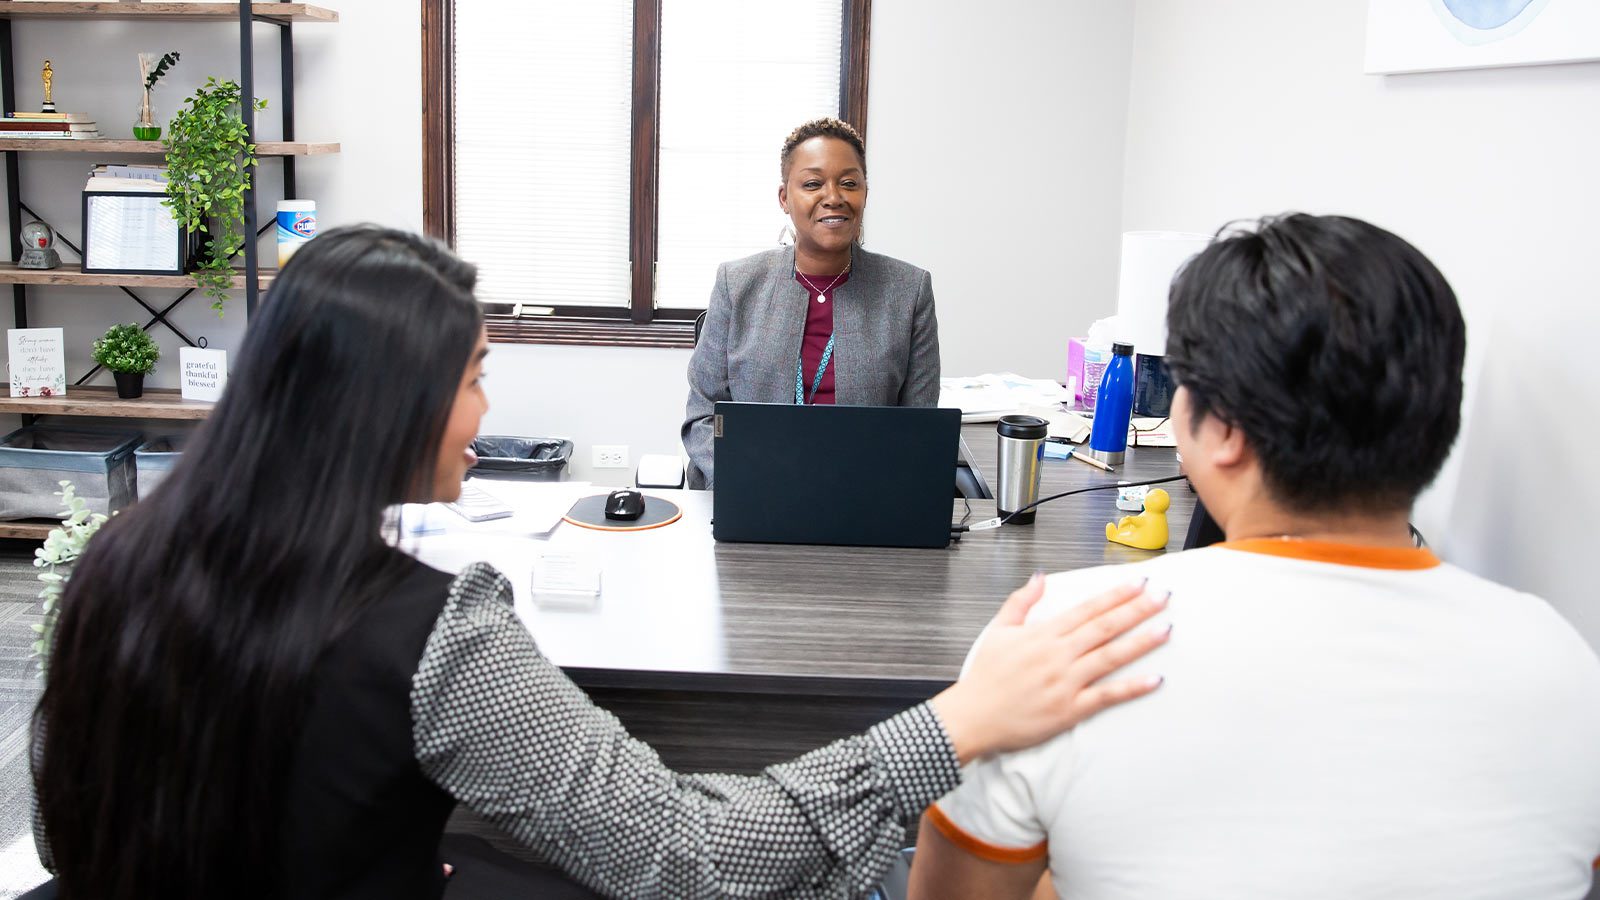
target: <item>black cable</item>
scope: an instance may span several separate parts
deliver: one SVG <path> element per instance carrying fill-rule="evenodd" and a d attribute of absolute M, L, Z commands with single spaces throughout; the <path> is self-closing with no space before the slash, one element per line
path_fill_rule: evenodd
<path fill-rule="evenodd" d="M 1019 514 L 1033 509 L 1045 503 L 1073 495 L 1094 491 L 1119 489 L 1121 488 L 1164 484 L 1182 480 L 1188 477 L 1182 474 L 1163 478 L 1140 481 L 1105 484 L 1071 490 L 1048 496 L 1010 512 L 998 519 L 997 525 L 1003 525 Z M 963 524 L 951 526 L 954 533 L 962 533 L 972 529 L 968 526 Z M 980 521 L 979 526 L 986 524 Z"/>
<path fill-rule="evenodd" d="M 951 525 L 951 535 L 953 541 L 959 541 L 961 534 L 969 530 L 966 523 L 972 514 L 972 510 L 969 499 L 963 494 L 962 498 L 965 510 L 965 512 L 959 523 L 955 523 Z"/>
<path fill-rule="evenodd" d="M 1133 433 L 1133 437 L 1130 446 L 1136 448 L 1140 446 L 1138 440 L 1140 435 L 1159 430 L 1164 425 L 1170 420 L 1170 416 L 1162 418 L 1155 424 L 1146 428 L 1139 428 L 1130 424 L 1130 429 Z"/>

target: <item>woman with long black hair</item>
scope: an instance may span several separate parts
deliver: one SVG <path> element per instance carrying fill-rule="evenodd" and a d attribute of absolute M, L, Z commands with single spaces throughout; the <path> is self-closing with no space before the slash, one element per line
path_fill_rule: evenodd
<path fill-rule="evenodd" d="M 438 850 L 446 817 L 458 801 L 478 811 L 582 883 L 613 897 L 852 896 L 871 888 L 902 844 L 905 824 L 959 781 L 958 765 L 981 755 L 1037 743 L 1102 708 L 1152 690 L 1151 681 L 1096 682 L 1161 642 L 1151 634 L 1107 643 L 1160 607 L 1134 587 L 1111 593 L 1044 627 L 1019 624 L 1040 589 L 1037 579 L 1008 601 L 966 678 L 937 697 L 867 731 L 751 777 L 675 775 L 543 657 L 512 610 L 510 585 L 491 568 L 476 564 L 454 579 L 393 550 L 380 538 L 380 517 L 390 504 L 457 497 L 485 400 L 480 380 L 487 340 L 472 292 L 475 271 L 435 242 L 401 232 L 364 226 L 329 231 L 294 256 L 253 321 L 225 395 L 163 487 L 107 524 L 81 560 L 64 596 L 37 727 L 38 845 L 66 900 L 213 898 L 440 898 L 445 886 Z"/>

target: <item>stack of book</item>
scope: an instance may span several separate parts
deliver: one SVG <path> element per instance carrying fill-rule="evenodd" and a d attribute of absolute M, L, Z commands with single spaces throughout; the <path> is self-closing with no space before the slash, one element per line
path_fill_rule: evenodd
<path fill-rule="evenodd" d="M 165 165 L 145 164 L 98 164 L 91 169 L 84 191 L 124 191 L 164 193 L 167 187 L 168 173 Z"/>
<path fill-rule="evenodd" d="M 53 140 L 70 139 L 97 139 L 101 136 L 93 119 L 86 113 L 40 113 L 18 112 L 0 119 L 0 138 Z"/>

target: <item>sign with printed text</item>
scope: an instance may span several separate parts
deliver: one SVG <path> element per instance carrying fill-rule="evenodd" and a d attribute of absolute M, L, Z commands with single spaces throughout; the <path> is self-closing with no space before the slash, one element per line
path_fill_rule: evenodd
<path fill-rule="evenodd" d="M 63 328 L 32 328 L 28 329 L 8 329 L 9 349 L 10 397 L 42 397 L 63 396 L 67 393 Z"/>
<path fill-rule="evenodd" d="M 183 399 L 215 401 L 221 398 L 227 380 L 226 351 L 184 347 L 179 350 L 180 364 L 181 391 Z"/>

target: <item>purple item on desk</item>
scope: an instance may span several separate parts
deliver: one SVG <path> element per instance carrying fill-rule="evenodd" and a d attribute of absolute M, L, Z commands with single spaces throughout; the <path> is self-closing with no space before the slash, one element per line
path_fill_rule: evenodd
<path fill-rule="evenodd" d="M 1068 344 L 1068 352 L 1067 373 L 1062 383 L 1073 390 L 1072 405 L 1077 406 L 1081 404 L 1084 393 L 1085 338 L 1071 338 Z"/>

